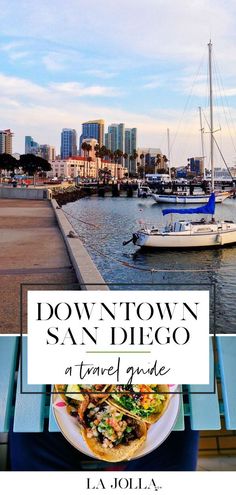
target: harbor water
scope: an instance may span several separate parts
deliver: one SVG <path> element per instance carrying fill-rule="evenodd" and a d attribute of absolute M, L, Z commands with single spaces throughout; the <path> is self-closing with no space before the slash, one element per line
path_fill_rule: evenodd
<path fill-rule="evenodd" d="M 130 242 L 126 247 L 122 244 L 124 240 L 130 239 L 133 234 L 143 223 L 151 227 L 169 222 L 170 218 L 161 216 L 163 205 L 154 203 L 152 198 L 143 199 L 137 198 L 100 198 L 92 196 L 63 206 L 65 213 L 84 244 L 107 284 L 113 289 L 124 289 L 121 284 L 126 284 L 125 289 L 132 290 L 137 289 L 148 290 L 183 289 L 210 290 L 212 314 L 215 313 L 215 325 L 212 316 L 211 331 L 218 333 L 235 333 L 236 323 L 236 245 L 211 249 L 185 250 L 141 250 Z M 216 206 L 216 219 L 236 221 L 236 200 L 230 199 L 221 204 Z"/>

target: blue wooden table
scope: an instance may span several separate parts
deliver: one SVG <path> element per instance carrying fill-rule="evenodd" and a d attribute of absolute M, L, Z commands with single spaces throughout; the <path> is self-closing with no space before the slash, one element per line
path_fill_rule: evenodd
<path fill-rule="evenodd" d="M 221 430 L 221 421 L 224 417 L 226 428 L 230 430 L 236 429 L 236 374 L 235 370 L 236 356 L 236 336 L 221 336 L 216 338 L 215 358 L 214 358 L 212 341 L 210 348 L 210 385 L 204 385 L 184 386 L 185 396 L 181 395 L 179 416 L 174 430 L 185 430 L 185 416 L 190 416 L 192 430 Z M 20 376 L 19 369 L 21 357 L 19 350 L 20 338 L 16 336 L 7 336 L 0 339 L 0 432 L 8 432 L 11 420 L 13 419 L 13 427 L 15 432 L 42 432 L 46 427 L 51 432 L 57 432 L 58 428 L 53 415 L 50 395 L 30 393 L 26 394 L 20 394 Z M 23 360 L 22 364 L 23 374 L 23 390 L 27 392 L 46 392 L 47 388 L 43 385 L 27 385 L 27 369 L 26 365 L 27 349 L 27 338 L 23 337 Z M 218 389 L 222 389 L 222 399 L 218 393 Z M 214 388 L 215 381 L 215 393 L 210 393 Z M 216 374 L 214 377 L 214 361 Z"/>

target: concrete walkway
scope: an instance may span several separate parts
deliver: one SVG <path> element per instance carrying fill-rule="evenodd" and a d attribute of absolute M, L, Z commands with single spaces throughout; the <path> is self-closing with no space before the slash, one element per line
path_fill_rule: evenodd
<path fill-rule="evenodd" d="M 66 249 L 65 244 L 57 224 L 54 212 L 49 201 L 31 200 L 18 200 L 0 199 L 0 322 L 0 334 L 20 333 L 20 283 L 31 284 L 39 284 L 39 288 L 47 289 L 40 284 L 59 284 L 54 289 L 76 288 L 77 279 Z M 26 328 L 25 322 L 26 315 L 24 310 L 24 332 Z M 47 287 L 52 290 L 55 287 Z"/>

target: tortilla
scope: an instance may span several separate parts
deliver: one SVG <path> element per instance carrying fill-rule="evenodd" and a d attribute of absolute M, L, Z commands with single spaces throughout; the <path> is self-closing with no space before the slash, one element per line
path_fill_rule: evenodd
<path fill-rule="evenodd" d="M 95 394 L 89 391 L 90 386 L 88 384 L 88 388 L 84 389 L 82 394 L 83 399 L 78 398 L 79 392 L 74 394 L 67 398 L 66 391 L 68 385 L 56 384 L 54 386 L 57 393 L 61 395 L 62 399 L 64 400 L 67 405 L 67 410 L 69 414 L 73 414 L 73 412 L 77 411 L 80 418 L 81 423 L 83 423 L 83 416 L 85 411 L 90 403 L 95 406 L 105 401 L 109 397 L 110 393 L 104 393 L 106 390 L 110 392 L 114 388 L 110 385 L 104 385 L 104 386 L 100 393 Z"/>
<path fill-rule="evenodd" d="M 98 436 L 90 437 L 92 429 L 88 425 L 90 420 L 87 418 L 86 422 L 87 426 L 81 430 L 82 435 L 87 446 L 96 457 L 107 462 L 118 462 L 131 459 L 136 451 L 138 450 L 145 441 L 147 436 L 147 428 L 145 422 L 136 419 L 131 417 L 110 405 L 106 403 L 105 411 L 109 410 L 112 418 L 115 414 L 120 413 L 122 414 L 122 424 L 127 422 L 128 428 L 130 424 L 133 429 L 133 433 L 130 434 L 137 436 L 129 440 L 127 444 L 126 443 L 129 433 L 124 433 L 124 443 L 120 443 L 117 445 L 113 444 L 113 446 L 104 446 L 104 440 L 111 444 L 112 442 L 106 438 L 104 439 L 103 435 L 96 430 Z M 100 406 L 95 408 L 96 412 L 94 418 L 97 418 L 97 414 L 104 408 L 104 404 L 100 404 Z"/>
<path fill-rule="evenodd" d="M 160 384 L 156 393 L 164 396 L 164 399 L 161 405 L 162 406 L 160 411 L 151 413 L 148 415 L 143 416 L 137 412 L 132 412 L 132 409 L 127 409 L 124 405 L 120 404 L 117 398 L 118 394 L 115 394 L 109 397 L 108 402 L 110 404 L 124 412 L 128 415 L 137 419 L 144 421 L 149 424 L 153 424 L 159 420 L 166 410 L 169 404 L 171 398 L 171 394 L 166 393 L 169 389 L 168 385 L 162 385 Z M 136 392 L 130 392 L 126 391 L 128 392 L 119 395 L 129 395 L 134 396 Z M 117 391 L 117 385 L 114 389 L 114 391 Z M 143 409 L 143 410 L 145 414 L 145 409 Z M 137 396 L 136 403 L 138 399 Z M 135 401 L 134 404 L 135 407 Z"/>

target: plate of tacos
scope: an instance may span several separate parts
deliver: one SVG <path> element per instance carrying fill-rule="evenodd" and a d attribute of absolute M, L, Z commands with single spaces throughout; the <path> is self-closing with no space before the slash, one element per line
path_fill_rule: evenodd
<path fill-rule="evenodd" d="M 177 390 L 177 386 L 173 385 L 54 385 L 53 406 L 55 418 L 60 430 L 67 440 L 76 448 L 88 456 L 112 463 L 128 460 L 136 459 L 149 453 L 158 447 L 167 437 L 173 428 L 177 418 L 179 409 L 179 394 L 169 393 Z"/>

